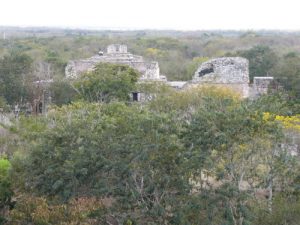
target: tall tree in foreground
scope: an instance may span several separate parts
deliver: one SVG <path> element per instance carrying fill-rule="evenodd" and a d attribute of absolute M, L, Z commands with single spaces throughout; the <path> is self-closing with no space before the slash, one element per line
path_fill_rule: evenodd
<path fill-rule="evenodd" d="M 101 63 L 96 66 L 94 70 L 86 73 L 82 75 L 79 79 L 74 82 L 74 86 L 81 98 L 90 102 L 109 102 L 114 99 L 123 101 L 125 100 L 129 100 L 130 94 L 135 88 L 135 84 L 140 74 L 135 70 L 126 65 L 113 64 L 107 63 Z"/>
<path fill-rule="evenodd" d="M 187 203 L 188 213 L 192 216 L 193 208 L 201 209 L 203 214 L 196 216 L 197 209 L 194 213 L 195 220 L 206 220 L 208 224 L 219 224 L 226 221 L 226 224 L 238 225 L 249 224 L 253 219 L 253 206 L 254 202 L 258 203 L 256 197 L 257 189 L 263 190 L 267 199 L 265 209 L 272 212 L 272 204 L 275 190 L 284 189 L 290 185 L 295 176 L 295 160 L 286 149 L 280 145 L 284 140 L 281 125 L 274 117 L 267 119 L 257 102 L 247 101 L 236 102 L 230 98 L 219 101 L 215 98 L 208 97 L 202 104 L 202 105 L 192 116 L 191 120 L 185 127 L 182 134 L 183 141 L 186 147 L 185 157 L 187 161 L 186 168 L 191 176 L 191 181 L 194 185 L 193 205 L 192 209 Z"/>

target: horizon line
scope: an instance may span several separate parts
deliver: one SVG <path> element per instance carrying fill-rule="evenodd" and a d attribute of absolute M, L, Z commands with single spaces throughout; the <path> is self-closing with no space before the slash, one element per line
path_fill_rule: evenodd
<path fill-rule="evenodd" d="M 100 31 L 167 31 L 188 32 L 210 31 L 225 31 L 246 32 L 268 31 L 285 32 L 300 32 L 300 29 L 293 29 L 259 28 L 213 28 L 209 29 L 205 28 L 190 29 L 168 28 L 153 28 L 125 27 L 106 27 L 98 26 L 100 27 L 92 26 L 77 26 L 51 25 L 1 25 L 0 23 L 0 29 L 7 28 L 32 29 L 59 29 L 64 30 L 62 29 L 77 30 Z"/>

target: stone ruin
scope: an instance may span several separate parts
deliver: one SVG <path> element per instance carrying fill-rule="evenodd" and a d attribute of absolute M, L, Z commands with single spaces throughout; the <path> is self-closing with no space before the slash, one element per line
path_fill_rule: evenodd
<path fill-rule="evenodd" d="M 104 62 L 109 63 L 124 64 L 129 66 L 135 69 L 141 73 L 140 81 L 146 80 L 161 81 L 166 81 L 166 77 L 161 75 L 159 67 L 158 62 L 152 61 L 154 62 L 146 62 L 142 56 L 134 55 L 127 51 L 127 45 L 113 44 L 107 47 L 106 53 L 100 51 L 99 54 L 87 59 L 75 60 L 69 61 L 65 69 L 65 74 L 67 78 L 77 78 L 82 73 L 93 70 L 95 66 L 99 63 Z"/>
<path fill-rule="evenodd" d="M 223 57 L 221 58 L 216 58 L 208 61 L 200 65 L 196 71 L 192 80 L 187 84 L 192 86 L 196 85 L 211 84 L 219 86 L 223 86 L 231 88 L 235 90 L 240 93 L 244 97 L 249 97 L 249 64 L 247 59 L 239 57 Z"/>
<path fill-rule="evenodd" d="M 252 91 L 251 95 L 255 97 L 263 94 L 267 94 L 270 86 L 271 86 L 272 84 L 272 88 L 276 88 L 273 85 L 273 84 L 275 85 L 273 77 L 254 77 L 253 79 L 253 83 L 251 91 Z"/>
<path fill-rule="evenodd" d="M 139 71 L 141 75 L 139 79 L 140 82 L 147 81 L 162 81 L 174 88 L 179 89 L 183 89 L 195 86 L 204 85 L 210 85 L 226 87 L 230 88 L 240 93 L 242 97 L 247 98 L 247 97 L 254 98 L 260 95 L 267 93 L 269 87 L 273 80 L 273 77 L 255 77 L 253 85 L 249 85 L 249 63 L 247 59 L 240 57 L 227 57 L 215 58 L 201 64 L 196 71 L 191 81 L 167 81 L 166 77 L 161 75 L 158 62 L 148 62 L 144 60 L 142 56 L 131 54 L 128 50 L 126 45 L 116 44 L 112 44 L 107 47 L 106 53 L 100 51 L 99 54 L 87 59 L 75 60 L 69 61 L 65 69 L 66 78 L 77 78 L 82 73 L 93 70 L 96 65 L 101 62 L 124 64 L 129 66 Z M 140 101 L 142 93 L 133 93 L 133 100 Z"/>
<path fill-rule="evenodd" d="M 242 84 L 249 84 L 249 69 L 248 71 L 249 64 L 247 59 L 239 57 L 224 57 L 222 58 L 216 58 L 208 61 L 202 64 L 197 70 L 193 78 L 192 82 L 211 83 L 216 83 L 225 84 L 230 83 L 237 84 L 235 83 Z"/>
<path fill-rule="evenodd" d="M 257 96 L 267 93 L 269 87 L 273 80 L 273 77 L 255 77 L 253 86 L 249 84 L 249 63 L 247 59 L 240 57 L 222 57 L 220 58 L 215 58 L 203 63 L 199 66 L 191 80 L 184 83 L 179 81 L 168 82 L 170 86 L 180 89 L 188 88 L 194 86 L 209 85 L 227 87 L 234 90 L 241 94 L 242 97 L 247 98 L 247 97 L 254 98 Z"/>

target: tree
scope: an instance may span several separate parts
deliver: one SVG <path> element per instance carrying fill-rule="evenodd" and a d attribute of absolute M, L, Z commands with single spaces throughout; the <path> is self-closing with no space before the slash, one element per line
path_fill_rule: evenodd
<path fill-rule="evenodd" d="M 300 96 L 300 65 L 299 60 L 300 62 L 300 58 L 295 52 L 291 52 L 285 55 L 284 55 L 276 67 L 274 71 L 274 76 L 285 89 L 289 94 L 291 98 L 290 100 L 294 101 L 294 104 L 298 104 L 298 110 L 300 110 L 299 104 L 300 104 L 299 100 Z"/>
<path fill-rule="evenodd" d="M 82 99 L 92 102 L 108 102 L 114 99 L 125 101 L 130 99 L 130 94 L 135 88 L 135 84 L 139 76 L 138 72 L 126 65 L 113 64 L 107 63 L 99 63 L 93 71 L 83 74 L 78 80 L 74 82 L 74 86 Z"/>
<path fill-rule="evenodd" d="M 183 181 L 184 177 L 180 165 L 180 160 L 181 145 L 177 137 L 178 128 L 170 115 L 160 114 L 143 109 L 136 105 L 127 107 L 124 103 L 113 102 L 108 104 L 75 103 L 61 108 L 49 114 L 47 120 L 54 122 L 52 126 L 39 133 L 34 132 L 33 140 L 28 150 L 29 154 L 23 165 L 23 170 L 18 170 L 27 178 L 26 183 L 32 187 L 35 192 L 64 201 L 74 197 L 90 195 L 102 198 L 107 197 L 113 197 L 116 202 L 114 209 L 116 216 L 121 216 L 117 212 L 123 212 L 122 214 L 141 221 L 144 219 L 158 223 L 162 223 L 168 219 L 168 213 L 172 212 L 173 208 L 168 208 L 188 183 Z"/>
<path fill-rule="evenodd" d="M 273 194 L 273 189 L 283 188 L 283 184 L 289 185 L 287 173 L 291 173 L 294 169 L 290 165 L 295 165 L 292 158 L 288 156 L 289 153 L 283 148 L 278 146 L 283 142 L 284 138 L 280 124 L 276 121 L 272 120 L 266 120 L 262 111 L 255 101 L 235 101 L 231 98 L 223 99 L 220 101 L 215 97 L 208 97 L 192 116 L 190 121 L 186 125 L 182 135 L 183 142 L 186 146 L 185 150 L 186 168 L 194 186 L 195 195 L 200 201 L 193 200 L 194 207 L 203 208 L 204 214 L 206 219 L 213 223 L 218 219 L 225 221 L 229 224 L 240 225 L 249 223 L 253 218 L 253 210 L 250 202 L 255 201 L 255 190 L 259 187 L 268 191 L 268 206 L 271 211 L 272 208 Z M 203 206 L 203 199 L 206 194 L 210 196 L 205 204 Z M 225 206 L 224 210 L 216 212 L 218 205 Z M 283 183 L 278 180 L 287 178 Z M 193 209 L 189 209 L 191 214 Z"/>
<path fill-rule="evenodd" d="M 24 102 L 29 96 L 29 92 L 28 87 L 32 85 L 32 79 L 30 79 L 30 74 L 31 70 L 32 60 L 28 55 L 13 52 L 8 55 L 4 56 L 0 61 L 0 94 L 4 97 L 8 104 L 12 104 Z"/>
<path fill-rule="evenodd" d="M 51 83 L 50 89 L 49 89 L 51 93 L 53 101 L 56 105 L 61 106 L 64 104 L 68 104 L 72 102 L 76 97 L 76 92 L 69 82 L 67 81 L 53 81 L 55 82 Z"/>
<path fill-rule="evenodd" d="M 249 61 L 249 74 L 251 83 L 253 81 L 253 77 L 260 76 L 266 76 L 271 75 L 272 70 L 278 62 L 278 58 L 274 51 L 271 48 L 267 46 L 261 45 L 257 45 L 248 50 L 240 51 L 237 52 L 237 55 L 247 58 Z"/>

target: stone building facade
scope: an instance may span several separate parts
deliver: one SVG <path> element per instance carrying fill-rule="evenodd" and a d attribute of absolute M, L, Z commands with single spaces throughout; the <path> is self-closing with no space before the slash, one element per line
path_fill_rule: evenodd
<path fill-rule="evenodd" d="M 69 61 L 65 69 L 65 74 L 67 78 L 74 78 L 79 77 L 81 73 L 93 70 L 96 65 L 101 62 L 113 63 L 120 64 L 124 64 L 129 66 L 139 71 L 141 75 L 140 78 L 141 81 L 146 80 L 162 81 L 166 81 L 166 77 L 161 75 L 158 62 L 152 61 L 154 62 L 148 62 L 144 60 L 142 56 L 132 54 L 127 51 L 127 46 L 118 44 L 108 45 L 106 53 L 99 52 L 99 54 L 87 59 L 75 60 Z"/>

